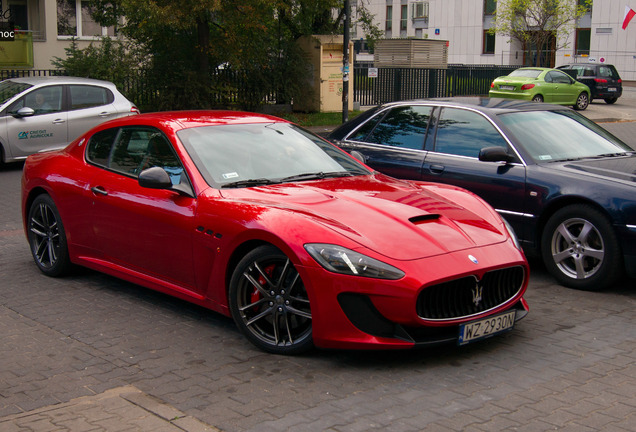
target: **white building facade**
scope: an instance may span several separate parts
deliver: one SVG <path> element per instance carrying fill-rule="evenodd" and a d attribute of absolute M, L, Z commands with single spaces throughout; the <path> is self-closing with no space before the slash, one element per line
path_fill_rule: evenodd
<path fill-rule="evenodd" d="M 375 24 L 385 31 L 385 38 L 422 38 L 448 40 L 449 53 L 448 64 L 487 65 L 516 65 L 533 64 L 529 54 L 520 43 L 502 35 L 492 35 L 488 33 L 497 5 L 496 0 L 357 0 L 356 4 L 363 3 L 374 16 Z M 622 26 L 626 5 L 636 11 L 636 0 L 595 0 L 590 12 L 579 19 L 571 33 L 558 35 L 560 43 L 564 40 L 568 45 L 551 53 L 550 64 L 555 67 L 566 63 L 596 61 L 614 64 L 624 80 L 636 80 L 636 18 L 623 31 Z M 359 39 L 364 36 L 360 28 L 352 29 L 352 37 Z"/>

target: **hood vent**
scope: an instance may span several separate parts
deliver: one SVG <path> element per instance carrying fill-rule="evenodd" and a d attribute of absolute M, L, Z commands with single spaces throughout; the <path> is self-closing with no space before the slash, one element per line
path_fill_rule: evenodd
<path fill-rule="evenodd" d="M 409 221 L 416 225 L 427 222 L 432 221 L 438 220 L 441 216 L 438 214 L 428 214 L 426 215 L 415 216 L 410 218 L 409 217 Z"/>

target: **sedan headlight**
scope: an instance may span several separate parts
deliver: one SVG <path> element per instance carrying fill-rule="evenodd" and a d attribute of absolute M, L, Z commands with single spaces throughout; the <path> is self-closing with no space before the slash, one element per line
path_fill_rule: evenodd
<path fill-rule="evenodd" d="M 512 239 L 514 244 L 515 245 L 517 249 L 521 250 L 521 247 L 517 237 L 511 225 L 507 222 L 505 218 L 502 217 L 502 219 L 508 232 Z"/>
<path fill-rule="evenodd" d="M 383 279 L 396 280 L 405 276 L 404 272 L 392 266 L 375 259 L 343 247 L 330 244 L 306 244 L 305 248 L 310 255 L 322 266 L 329 271 L 336 273 L 365 277 Z"/>

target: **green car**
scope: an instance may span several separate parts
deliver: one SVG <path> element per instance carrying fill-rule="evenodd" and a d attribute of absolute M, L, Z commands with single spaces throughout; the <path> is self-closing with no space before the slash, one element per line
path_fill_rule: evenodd
<path fill-rule="evenodd" d="M 488 97 L 519 99 L 537 102 L 545 102 L 563 105 L 571 105 L 576 110 L 586 110 L 590 100 L 590 91 L 587 85 L 578 82 L 562 71 L 550 68 L 529 67 L 518 69 L 506 76 L 498 77 L 492 82 Z"/>

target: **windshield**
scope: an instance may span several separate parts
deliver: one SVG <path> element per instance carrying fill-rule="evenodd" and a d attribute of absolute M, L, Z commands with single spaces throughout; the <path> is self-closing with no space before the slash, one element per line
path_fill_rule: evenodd
<path fill-rule="evenodd" d="M 32 85 L 23 83 L 17 83 L 10 80 L 7 80 L 0 82 L 0 104 L 3 104 L 16 95 L 33 86 Z"/>
<path fill-rule="evenodd" d="M 536 78 L 544 71 L 537 69 L 517 69 L 509 74 L 508 76 L 515 77 L 521 77 Z"/>
<path fill-rule="evenodd" d="M 499 116 L 500 120 L 533 159 L 536 163 L 549 161 L 568 160 L 619 154 L 632 152 L 631 148 L 588 119 L 572 111 L 539 111 L 506 113 Z"/>
<path fill-rule="evenodd" d="M 320 178 L 369 174 L 369 171 L 354 159 L 332 145 L 297 127 L 286 123 L 269 123 L 267 124 L 250 124 L 207 126 L 181 130 L 177 134 L 208 184 L 215 187 L 243 187 L 291 181 L 313 180 Z"/>

